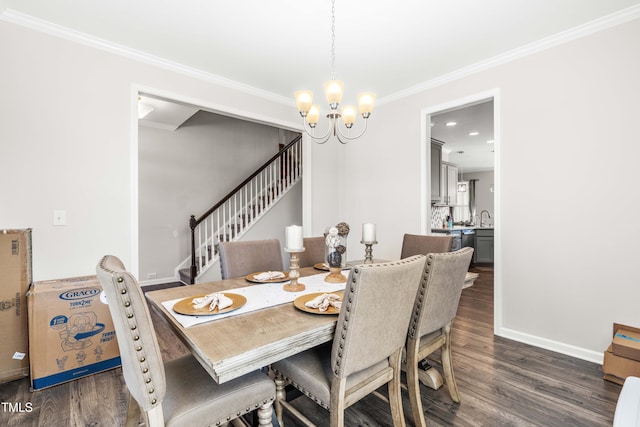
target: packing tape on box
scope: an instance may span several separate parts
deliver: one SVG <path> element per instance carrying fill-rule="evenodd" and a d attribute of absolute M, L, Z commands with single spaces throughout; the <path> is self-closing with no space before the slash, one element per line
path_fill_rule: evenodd
<path fill-rule="evenodd" d="M 640 342 L 640 339 L 638 338 L 628 336 L 624 334 L 618 333 L 616 333 L 615 336 L 621 338 L 626 339 L 637 342 Z"/>

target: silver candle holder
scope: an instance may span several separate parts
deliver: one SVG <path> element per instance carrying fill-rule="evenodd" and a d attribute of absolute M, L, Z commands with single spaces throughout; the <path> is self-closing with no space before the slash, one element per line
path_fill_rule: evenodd
<path fill-rule="evenodd" d="M 361 243 L 365 245 L 365 255 L 364 264 L 372 264 L 373 262 L 372 247 L 373 245 L 379 243 L 376 241 L 371 241 L 369 242 L 365 241 L 361 241 Z"/>
<path fill-rule="evenodd" d="M 283 286 L 283 290 L 290 292 L 298 292 L 303 290 L 306 288 L 304 284 L 298 283 L 299 273 L 299 259 L 298 254 L 304 252 L 306 248 L 302 247 L 303 248 L 291 249 L 285 248 L 284 251 L 290 253 L 290 267 L 289 276 L 290 282 L 284 285 Z"/>

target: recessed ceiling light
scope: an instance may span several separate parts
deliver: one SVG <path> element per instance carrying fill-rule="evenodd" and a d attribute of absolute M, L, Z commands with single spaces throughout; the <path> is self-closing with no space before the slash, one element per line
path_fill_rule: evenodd
<path fill-rule="evenodd" d="M 479 134 L 479 132 L 475 131 L 473 131 L 469 133 L 469 136 L 475 136 Z"/>
<path fill-rule="evenodd" d="M 451 122 L 446 122 L 445 125 L 448 126 L 454 126 L 458 123 L 454 121 L 449 121 Z"/>
<path fill-rule="evenodd" d="M 486 142 L 487 144 L 491 144 L 495 142 L 494 140 L 487 140 Z"/>

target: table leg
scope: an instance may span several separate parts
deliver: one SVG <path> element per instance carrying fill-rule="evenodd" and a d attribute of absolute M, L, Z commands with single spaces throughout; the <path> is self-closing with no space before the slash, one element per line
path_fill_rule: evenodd
<path fill-rule="evenodd" d="M 276 399 L 274 404 L 275 408 L 276 416 L 281 427 L 284 427 L 283 418 L 283 408 L 281 402 L 286 400 L 285 381 L 281 373 L 277 372 L 275 377 L 276 393 Z"/>

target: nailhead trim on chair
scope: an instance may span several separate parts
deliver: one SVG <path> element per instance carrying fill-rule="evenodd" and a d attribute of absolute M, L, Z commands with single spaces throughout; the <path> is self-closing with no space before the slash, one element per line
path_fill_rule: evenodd
<path fill-rule="evenodd" d="M 233 418 L 238 418 L 241 416 L 251 412 L 255 409 L 259 408 L 261 405 L 261 403 L 256 403 L 254 408 L 253 409 L 250 405 L 243 411 L 238 411 Z M 215 422 L 215 425 L 218 426 L 222 425 L 224 423 L 228 423 L 232 418 L 231 416 L 227 416 L 226 418 L 220 419 Z M 275 395 L 269 398 L 262 401 L 262 405 L 266 404 L 269 402 L 274 402 L 275 400 Z"/>
<path fill-rule="evenodd" d="M 354 285 L 357 281 L 356 277 L 360 274 L 362 268 L 356 267 L 353 271 L 352 279 L 351 284 L 348 291 L 347 304 L 342 307 L 346 310 L 344 318 L 345 322 L 343 325 L 343 330 L 341 334 L 338 343 L 340 349 L 344 349 L 344 342 L 346 338 L 346 332 L 348 328 L 349 313 L 351 312 L 351 307 L 353 300 L 353 295 L 355 291 Z M 334 373 L 338 376 L 340 371 L 339 369 L 341 362 L 342 355 L 342 351 L 339 351 L 335 362 Z M 315 400 L 328 410 L 328 406 L 327 406 L 320 402 L 314 397 L 311 398 Z"/>
<path fill-rule="evenodd" d="M 131 339 L 135 342 L 139 341 L 141 337 L 137 333 L 137 326 L 135 323 L 135 317 L 131 307 L 131 303 L 128 296 L 125 281 L 122 276 L 117 276 L 116 282 L 117 281 L 122 302 L 125 309 L 127 319 L 129 319 L 129 327 L 131 335 Z M 146 356 L 142 345 L 136 345 L 135 350 L 140 353 L 138 360 L 140 364 L 141 370 L 145 383 L 148 384 L 148 392 L 151 404 L 154 405 L 158 404 L 158 400 L 155 394 L 155 389 L 152 384 L 152 375 L 149 370 L 148 364 L 146 362 Z"/>
<path fill-rule="evenodd" d="M 129 328 L 132 340 L 136 342 L 140 340 L 140 336 L 136 333 L 138 328 L 135 322 L 135 317 L 130 307 L 131 303 L 127 295 L 127 291 L 124 278 L 117 272 L 107 268 L 102 262 L 100 265 L 103 270 L 107 271 L 116 277 L 117 284 L 116 288 L 121 296 L 123 305 L 126 309 L 126 316 L 129 320 Z M 152 384 L 153 380 L 153 376 L 149 369 L 146 359 L 146 355 L 142 346 L 138 345 L 135 349 L 140 353 L 140 357 L 138 358 L 145 383 L 149 385 L 147 390 L 150 397 L 150 401 L 152 405 L 161 404 L 155 396 L 156 391 Z M 228 423 L 233 417 L 228 415 L 225 420 L 221 419 L 215 422 L 215 426 L 219 426 L 223 423 Z M 275 401 L 275 394 L 262 401 L 262 405 Z M 237 418 L 252 411 L 252 407 L 248 406 L 244 412 L 237 412 Z M 259 408 L 261 404 L 256 402 L 255 409 Z"/>
<path fill-rule="evenodd" d="M 423 273 L 420 283 L 414 311 L 409 328 L 409 336 L 412 338 L 416 338 L 415 334 L 418 326 L 418 321 L 420 317 L 420 311 L 422 310 L 422 306 L 426 290 L 426 286 L 433 259 L 432 255 L 428 253 L 426 261 L 426 268 Z"/>
<path fill-rule="evenodd" d="M 309 392 L 301 386 L 287 377 L 283 375 L 283 380 L 287 383 L 291 384 L 293 386 L 307 397 L 315 402 L 325 409 L 330 411 L 330 408 L 328 404 L 327 404 L 317 397 Z"/>

